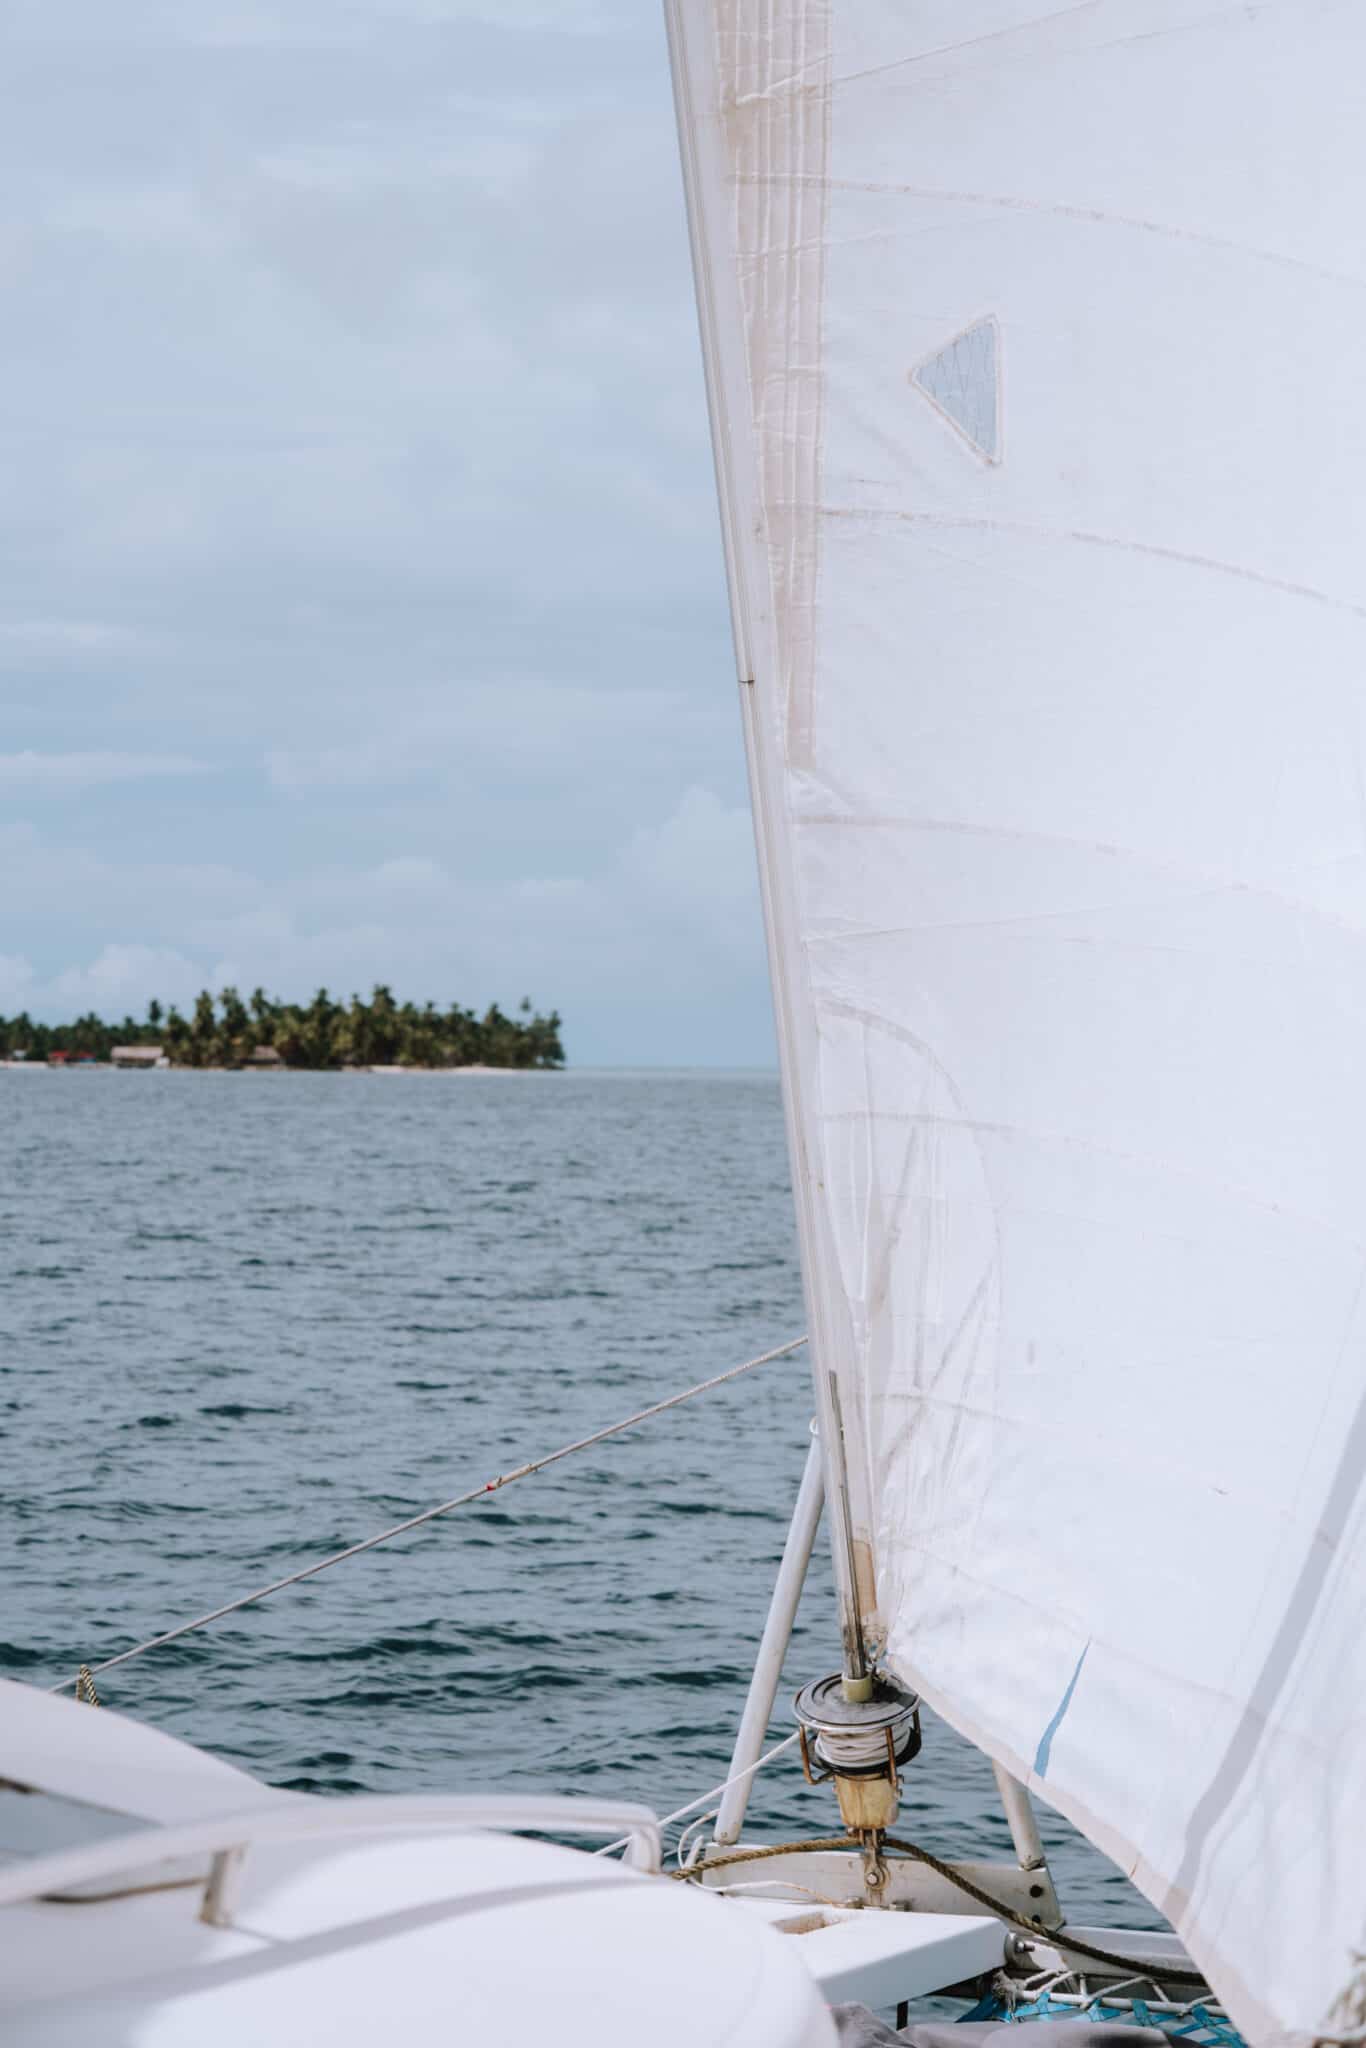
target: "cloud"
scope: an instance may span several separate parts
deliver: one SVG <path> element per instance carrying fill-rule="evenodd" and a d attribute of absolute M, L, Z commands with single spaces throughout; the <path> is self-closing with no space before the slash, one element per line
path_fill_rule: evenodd
<path fill-rule="evenodd" d="M 31 962 L 21 955 L 0 954 L 0 1011 L 19 1011 L 31 1001 L 35 978 Z"/>
<path fill-rule="evenodd" d="M 88 965 L 71 965 L 47 979 L 40 978 L 29 960 L 21 956 L 0 956 L 0 1012 L 17 1013 L 23 1009 L 39 1019 L 64 1019 L 92 1010 L 113 1020 L 126 1013 L 141 1014 L 150 996 L 183 1006 L 204 983 L 205 975 L 193 961 L 175 950 L 133 945 L 109 944 Z"/>
<path fill-rule="evenodd" d="M 68 657 L 75 659 L 122 650 L 136 645 L 137 636 L 126 628 L 104 622 L 79 619 L 21 619 L 0 622 L 0 663 L 15 665 L 38 656 Z"/>
<path fill-rule="evenodd" d="M 405 893 L 416 891 L 426 892 L 433 887 L 441 887 L 443 879 L 441 868 L 434 860 L 420 856 L 395 857 L 383 862 L 375 872 L 375 880 L 381 887 Z"/>
<path fill-rule="evenodd" d="M 301 743 L 265 749 L 264 771 L 271 787 L 292 798 L 322 792 L 439 782 L 448 791 L 464 783 L 494 782 L 514 803 L 549 780 L 559 786 L 570 804 L 599 778 L 618 780 L 621 758 L 657 756 L 675 777 L 680 762 L 712 740 L 714 705 L 707 694 L 663 687 L 641 692 L 619 685 L 593 688 L 566 676 L 558 680 L 520 675 L 503 682 L 451 679 L 435 684 L 410 679 L 381 709 L 361 696 L 335 709 L 330 736 L 320 744 L 310 733 Z"/>
<path fill-rule="evenodd" d="M 278 790 L 292 795 L 321 788 L 346 790 L 406 778 L 416 757 L 416 751 L 387 737 L 370 746 L 360 742 L 351 745 L 293 749 L 268 748 L 264 757 L 265 773 L 270 784 Z"/>
<path fill-rule="evenodd" d="M 6 304 L 7 437 L 0 556 L 19 567 L 0 597 L 0 865 L 9 983 L 52 1013 L 230 979 L 291 994 L 389 981 L 420 996 L 561 1002 L 579 1059 L 767 1058 L 769 1030 L 725 596 L 664 37 L 657 11 L 623 0 L 246 0 L 132 0 L 114 15 L 102 0 L 17 0 L 6 21 L 7 119 L 0 133 L 0 273 Z"/>
<path fill-rule="evenodd" d="M 756 857 L 752 822 L 748 808 L 727 806 L 710 790 L 692 786 L 683 793 L 673 813 L 658 826 L 637 832 L 621 858 L 620 871 L 645 911 L 657 918 L 666 914 L 697 935 L 698 940 L 712 949 L 753 959 L 757 919 Z"/>
<path fill-rule="evenodd" d="M 29 955 L 40 953 L 39 972 L 53 972 L 84 944 L 74 936 L 93 927 L 102 945 L 110 931 L 137 932 L 137 943 L 197 945 L 196 930 L 207 921 L 261 906 L 270 886 L 242 866 L 192 856 L 205 842 L 202 833 L 169 859 L 162 843 L 156 856 L 140 859 L 106 848 L 69 844 L 27 822 L 0 822 L 0 876 L 5 879 L 4 918 L 10 941 L 21 937 Z"/>
<path fill-rule="evenodd" d="M 140 1014 L 148 999 L 154 994 L 164 1003 L 186 1004 L 204 983 L 205 976 L 196 963 L 178 950 L 133 944 L 108 944 L 86 967 L 71 967 L 54 977 L 38 999 L 46 1006 L 70 1012 L 89 1010 L 111 1017 L 129 1010 Z"/>
<path fill-rule="evenodd" d="M 41 792 L 77 792 L 103 785 L 161 777 L 196 775 L 206 772 L 206 763 L 185 756 L 126 753 L 114 751 L 48 753 L 26 750 L 20 753 L 0 754 L 0 789 Z"/>
<path fill-rule="evenodd" d="M 550 0 L 291 0 L 284 6 L 277 0 L 236 0 L 232 7 L 203 4 L 188 10 L 176 0 L 131 0 L 118 11 L 116 41 L 134 40 L 163 54 L 171 46 L 320 48 L 369 44 L 378 31 L 447 30 L 470 24 L 584 36 L 601 34 L 620 21 L 620 6 L 577 0 L 572 12 Z M 111 18 L 103 0 L 68 0 L 61 15 L 62 31 L 55 33 L 47 0 L 10 0 L 10 33 L 28 41 L 61 45 L 74 28 L 91 41 L 111 37 Z"/>
<path fill-rule="evenodd" d="M 306 999 L 319 984 L 342 996 L 383 979 L 416 1000 L 513 1003 L 526 994 L 565 1013 L 571 1058 L 595 1064 L 639 1060 L 642 1023 L 647 1022 L 653 1056 L 668 1063 L 765 1063 L 771 1055 L 751 830 L 747 811 L 693 786 L 656 826 L 634 833 L 594 870 L 574 875 L 524 875 L 492 884 L 476 883 L 425 855 L 397 853 L 364 870 L 322 867 L 282 880 L 217 869 L 121 872 L 112 861 L 103 876 L 85 875 L 106 902 L 174 901 L 169 925 L 188 934 L 180 943 L 153 945 L 128 940 L 103 944 L 91 959 L 40 978 L 25 960 L 0 964 L 0 990 L 9 985 L 36 1016 L 66 1016 L 81 1008 L 139 1011 L 151 996 L 184 1005 L 200 987 L 262 986 L 289 999 Z M 205 907 L 197 917 L 186 913 L 197 897 Z"/>

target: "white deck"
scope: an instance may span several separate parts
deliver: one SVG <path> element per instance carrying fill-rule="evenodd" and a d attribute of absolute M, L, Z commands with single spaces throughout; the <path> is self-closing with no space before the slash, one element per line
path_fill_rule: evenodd
<path fill-rule="evenodd" d="M 833 2024 L 793 1944 L 732 1904 L 599 1856 L 471 1826 L 494 1802 L 321 1800 L 273 1792 L 211 1757 L 112 1713 L 0 1682 L 0 1775 L 12 1783 L 0 1816 L 0 2036 L 9 2047 L 194 2048 L 355 2048 L 507 2037 L 510 2028 L 550 2024 L 564 2048 L 637 2048 L 644 2029 L 657 2048 L 833 2048 Z M 658 1863 L 658 1831 L 652 1816 L 622 1805 L 549 1799 L 506 1801 L 506 1824 L 610 1837 L 633 1829 L 639 1854 Z M 208 1888 L 215 1857 L 227 1852 L 217 1893 Z"/>
<path fill-rule="evenodd" d="M 98 2040 L 108 2048 L 326 2043 L 335 2048 L 424 2040 L 450 2027 L 460 2039 L 500 2039 L 513 2017 L 528 2024 L 548 2010 L 564 2048 L 636 2048 L 646 2022 L 653 2048 L 828 2048 L 834 2039 L 825 2004 L 852 2000 L 883 2007 L 978 1975 L 1001 1962 L 1004 1930 L 992 1917 L 846 1909 L 764 1897 L 728 1898 L 593 1855 L 489 1828 L 633 1835 L 635 1859 L 658 1870 L 658 1826 L 642 1808 L 568 1799 L 322 1800 L 273 1792 L 230 1765 L 118 1715 L 0 1681 L 0 1775 L 18 1786 L 0 1797 L 0 2034 L 17 2048 Z"/>
<path fill-rule="evenodd" d="M 861 2002 L 877 2009 L 926 1995 L 1000 1967 L 1003 1957 L 1004 1929 L 995 1918 L 797 1905 L 790 1901 L 754 1899 L 736 1903 L 738 1910 L 760 1917 L 790 1940 L 828 2003 Z"/>

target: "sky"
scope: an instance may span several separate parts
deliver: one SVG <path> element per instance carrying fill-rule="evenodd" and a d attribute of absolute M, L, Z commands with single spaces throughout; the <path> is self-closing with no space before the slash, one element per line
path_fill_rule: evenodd
<path fill-rule="evenodd" d="M 571 1063 L 768 1065 L 774 1048 L 661 8 L 649 0 L 120 0 L 8 0 L 0 33 L 6 88 L 0 135 L 0 1012 L 118 1015 L 229 983 L 305 1000 L 320 983 L 341 997 L 383 980 L 414 1001 L 558 1005 Z"/>

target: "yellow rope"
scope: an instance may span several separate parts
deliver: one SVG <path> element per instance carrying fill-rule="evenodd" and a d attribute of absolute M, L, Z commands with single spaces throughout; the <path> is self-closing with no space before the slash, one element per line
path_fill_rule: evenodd
<path fill-rule="evenodd" d="M 1201 1972 L 1156 1964 L 1149 1970 L 1135 1963 L 1135 1958 L 1094 1946 L 1068 1933 L 1065 1926 L 1050 1930 L 1021 1914 L 974 1883 L 965 1874 L 920 1845 L 886 1834 L 881 1843 L 901 1858 L 924 1864 L 1006 1923 L 1036 1938 L 1112 1966 L 1122 1966 L 1131 1975 L 1146 1974 L 1148 1981 L 1167 1980 L 1204 1984 L 1205 1980 Z M 681 1870 L 668 1873 L 669 1877 L 700 1882 L 711 1871 L 741 1862 L 755 1862 L 787 1854 L 832 1851 L 860 1851 L 863 1845 L 854 1837 L 831 1837 L 738 1849 L 721 1855 L 707 1856 Z"/>

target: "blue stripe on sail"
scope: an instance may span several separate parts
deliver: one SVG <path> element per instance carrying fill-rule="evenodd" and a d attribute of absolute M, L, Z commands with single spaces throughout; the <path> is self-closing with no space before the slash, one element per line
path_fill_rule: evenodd
<path fill-rule="evenodd" d="M 1053 1739 L 1071 1703 L 1090 1645 L 1089 1639 L 1079 1656 L 1075 1667 L 1056 1709 L 1042 1733 L 1034 1759 L 1033 1772 L 1036 1777 L 1043 1778 L 1046 1774 L 1049 1764 Z"/>

